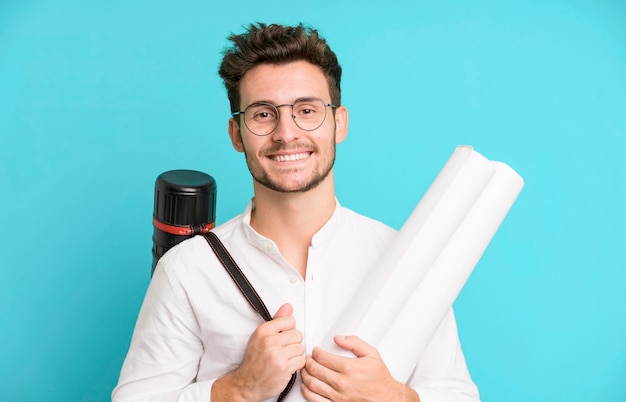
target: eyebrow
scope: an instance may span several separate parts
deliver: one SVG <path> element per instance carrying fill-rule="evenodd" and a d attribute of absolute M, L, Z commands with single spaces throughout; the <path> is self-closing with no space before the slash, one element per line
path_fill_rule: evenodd
<path fill-rule="evenodd" d="M 291 103 L 282 103 L 278 104 L 273 102 L 269 100 L 261 100 L 250 103 L 247 107 L 251 106 L 252 105 L 265 104 L 269 104 L 275 106 L 283 105 L 288 104 L 294 104 L 298 102 L 303 102 L 315 100 L 319 100 L 325 103 L 325 102 L 321 97 L 313 96 L 303 96 L 305 97 L 300 97 L 296 99 Z"/>
<path fill-rule="evenodd" d="M 306 101 L 319 100 L 323 102 L 325 102 L 322 98 L 313 96 L 308 96 L 306 97 L 302 97 L 295 100 L 294 103 L 299 102 Z"/>

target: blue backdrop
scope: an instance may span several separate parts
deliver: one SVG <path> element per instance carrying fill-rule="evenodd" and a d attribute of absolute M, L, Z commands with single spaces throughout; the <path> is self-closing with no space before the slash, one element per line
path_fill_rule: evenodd
<path fill-rule="evenodd" d="M 626 401 L 626 213 L 626 170 L 623 155 L 626 139 L 626 3 L 620 0 L 538 1 L 423 1 L 268 3 L 246 0 L 216 4 L 208 1 L 111 1 L 107 2 L 0 0 L 0 399 L 8 401 L 107 401 L 115 384 L 150 275 L 153 187 L 158 173 L 179 168 L 202 170 L 214 176 L 218 184 L 218 224 L 241 212 L 251 195 L 251 182 L 242 156 L 231 149 L 226 130 L 229 112 L 225 92 L 216 72 L 227 35 L 252 21 L 313 24 L 331 42 L 344 68 L 343 99 L 352 114 L 348 140 L 339 146 L 336 174 L 339 199 L 344 205 L 400 228 L 456 145 L 467 143 L 489 158 L 506 161 L 527 180 L 524 189 L 455 304 L 463 347 L 484 401 Z"/>

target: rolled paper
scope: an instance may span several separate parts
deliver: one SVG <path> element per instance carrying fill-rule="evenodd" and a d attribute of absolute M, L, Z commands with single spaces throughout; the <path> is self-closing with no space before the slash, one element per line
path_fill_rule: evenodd
<path fill-rule="evenodd" d="M 468 146 L 459 146 L 453 153 L 396 236 L 385 256 L 368 274 L 366 279 L 359 288 L 359 293 L 343 312 L 325 339 L 322 347 L 347 357 L 352 354 L 337 347 L 332 340 L 332 335 L 357 334 L 369 343 L 376 345 L 384 333 L 383 329 L 389 326 L 395 317 L 390 312 L 399 311 L 430 266 L 484 189 L 494 173 L 494 167 L 488 160 Z"/>
<path fill-rule="evenodd" d="M 470 147 L 462 146 L 456 149 L 399 232 L 382 260 L 373 267 L 360 289 L 325 336 L 322 347 L 340 355 L 353 356 L 334 344 L 332 336 L 355 334 L 378 348 L 391 372 L 399 379 L 408 379 L 407 367 L 415 367 L 423 350 L 441 322 L 523 186 L 523 181 L 514 171 L 503 164 L 489 161 Z M 434 306 L 432 298 L 423 298 L 436 292 L 438 305 Z M 417 325 L 417 315 L 425 317 Z M 426 289 L 421 285 L 425 280 L 428 285 Z"/>
<path fill-rule="evenodd" d="M 385 328 L 384 334 L 377 346 L 378 350 L 389 369 L 396 379 L 404 381 L 408 379 L 438 327 L 449 310 L 523 187 L 523 179 L 504 163 L 492 162 L 495 168 L 495 174 L 478 199 L 421 280 L 401 309 L 394 316 L 393 324 Z"/>

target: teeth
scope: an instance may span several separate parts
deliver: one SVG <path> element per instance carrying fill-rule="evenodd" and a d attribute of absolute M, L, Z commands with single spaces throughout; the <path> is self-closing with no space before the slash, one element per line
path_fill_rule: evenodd
<path fill-rule="evenodd" d="M 299 154 L 281 155 L 275 156 L 275 160 L 279 162 L 284 162 L 301 160 L 307 158 L 309 154 L 310 153 L 297 153 Z"/>

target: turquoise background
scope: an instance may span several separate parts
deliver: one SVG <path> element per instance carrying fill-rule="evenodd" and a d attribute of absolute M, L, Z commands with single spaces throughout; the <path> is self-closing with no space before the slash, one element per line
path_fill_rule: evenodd
<path fill-rule="evenodd" d="M 228 102 L 216 71 L 228 34 L 253 21 L 312 24 L 329 40 L 344 67 L 343 100 L 352 114 L 349 138 L 339 146 L 336 170 L 338 197 L 344 205 L 400 228 L 457 144 L 469 144 L 489 158 L 505 161 L 523 176 L 527 184 L 455 304 L 462 342 L 470 370 L 486 401 L 626 401 L 626 213 L 626 165 L 622 156 L 626 145 L 626 1 L 543 1 L 285 2 L 133 1 L 0 1 L 0 400 L 5 401 L 107 401 L 116 381 L 150 275 L 153 189 L 155 177 L 165 170 L 184 168 L 209 172 L 218 182 L 217 222 L 223 222 L 241 211 L 251 195 L 251 182 L 242 156 L 231 149 L 227 134 Z"/>

